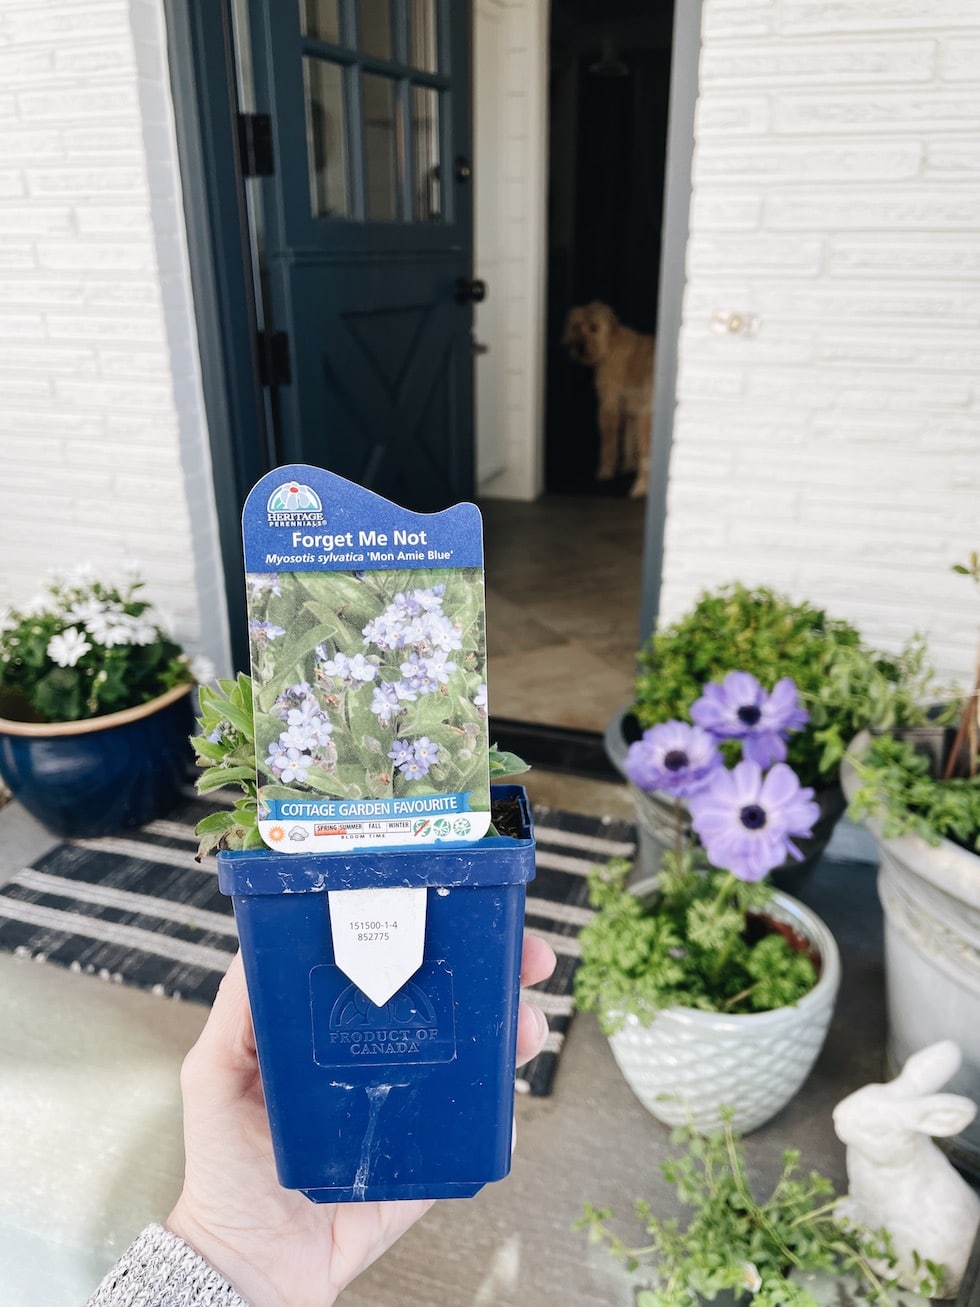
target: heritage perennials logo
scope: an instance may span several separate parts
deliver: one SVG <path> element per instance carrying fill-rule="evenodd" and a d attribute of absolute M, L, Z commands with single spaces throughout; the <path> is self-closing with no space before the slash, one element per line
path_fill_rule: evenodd
<path fill-rule="evenodd" d="M 289 481 L 277 487 L 268 498 L 267 505 L 267 513 L 269 526 L 307 526 L 318 525 L 324 522 L 322 503 L 318 494 L 308 485 L 295 481 Z"/>

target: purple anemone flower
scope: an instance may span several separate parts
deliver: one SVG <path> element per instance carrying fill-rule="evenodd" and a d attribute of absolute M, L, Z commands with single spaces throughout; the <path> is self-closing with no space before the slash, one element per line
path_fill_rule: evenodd
<path fill-rule="evenodd" d="M 804 856 L 792 841 L 809 836 L 821 812 L 810 787 L 801 787 L 794 771 L 783 763 L 778 763 L 765 774 L 757 763 L 743 759 L 731 770 L 720 769 L 714 775 L 709 786 L 692 797 L 689 804 L 693 828 L 704 846 L 709 861 L 716 867 L 729 870 L 741 880 L 758 881 L 789 857 L 799 860 Z"/>
<path fill-rule="evenodd" d="M 641 789 L 647 792 L 658 790 L 683 798 L 693 795 L 704 786 L 721 763 L 721 758 L 714 740 L 706 731 L 679 721 L 669 721 L 645 730 L 642 739 L 630 745 L 624 764 L 624 769 L 629 779 Z"/>
<path fill-rule="evenodd" d="M 796 687 L 791 678 L 782 678 L 768 693 L 751 673 L 739 671 L 729 672 L 721 684 L 709 683 L 691 709 L 692 720 L 717 738 L 741 738 L 744 758 L 757 763 L 762 767 L 786 760 L 786 740 L 789 732 L 799 729 L 809 721 L 809 713 L 798 704 Z"/>

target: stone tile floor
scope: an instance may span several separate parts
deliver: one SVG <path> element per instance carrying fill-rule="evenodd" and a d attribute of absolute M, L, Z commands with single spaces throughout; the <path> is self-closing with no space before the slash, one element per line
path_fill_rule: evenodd
<path fill-rule="evenodd" d="M 532 504 L 494 500 L 482 502 L 485 530 L 490 708 L 495 717 L 601 732 L 616 711 L 631 700 L 639 627 L 644 510 L 642 501 L 568 496 L 548 496 Z"/>

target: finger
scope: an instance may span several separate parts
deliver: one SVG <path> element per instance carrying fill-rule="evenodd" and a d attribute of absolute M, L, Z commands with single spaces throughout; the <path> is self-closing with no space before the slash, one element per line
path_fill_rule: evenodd
<path fill-rule="evenodd" d="M 542 982 L 551 976 L 555 968 L 557 959 L 554 950 L 541 938 L 532 934 L 524 934 L 521 976 L 521 984 L 527 986 Z"/>
<path fill-rule="evenodd" d="M 533 1004 L 522 1003 L 519 1009 L 517 1043 L 517 1055 L 516 1064 L 520 1066 L 529 1061 L 541 1051 L 549 1032 L 549 1027 L 547 1019 L 543 1012 Z"/>
<path fill-rule="evenodd" d="M 232 960 L 219 988 L 207 1021 L 196 1043 L 186 1056 L 182 1070 L 182 1082 L 192 1084 L 197 1094 L 206 1094 L 208 1100 L 218 1106 L 217 1099 L 236 1100 L 254 1082 L 257 1072 L 257 1059 L 243 966 L 240 951 Z"/>

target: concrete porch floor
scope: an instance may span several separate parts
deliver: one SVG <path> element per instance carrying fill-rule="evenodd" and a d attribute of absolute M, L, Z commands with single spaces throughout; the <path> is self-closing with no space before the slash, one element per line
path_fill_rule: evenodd
<path fill-rule="evenodd" d="M 164 1219 L 179 1190 L 182 1164 L 178 1075 L 181 1060 L 203 1026 L 207 1011 L 199 1005 L 169 1001 L 88 976 L 0 953 L 0 1204 L 0 1273 L 3 1307 L 79 1307 L 129 1241 L 148 1221 Z M 464 1278 L 428 1285 L 424 1279 L 432 1245 L 425 1239 L 418 1255 L 392 1275 L 392 1300 L 404 1304 L 526 1302 L 522 1250 L 507 1233 L 504 1248 L 476 1251 L 488 1201 L 498 1222 L 510 1208 L 511 1180 L 472 1203 L 447 1203 L 434 1214 L 436 1243 L 467 1250 L 479 1282 L 464 1290 Z M 539 771 L 526 778 L 534 802 L 627 819 L 631 811 L 625 787 Z M 13 801 L 0 808 L 0 884 L 58 842 Z M 544 1100 L 519 1100 L 518 1116 L 529 1153 L 537 1154 L 543 1136 L 534 1121 L 554 1114 L 540 1111 Z M 581 1302 L 614 1302 L 615 1267 L 599 1263 L 597 1295 Z M 377 1301 L 359 1297 L 352 1287 L 345 1302 Z M 638 1124 L 643 1125 L 642 1109 L 633 1105 Z"/>

